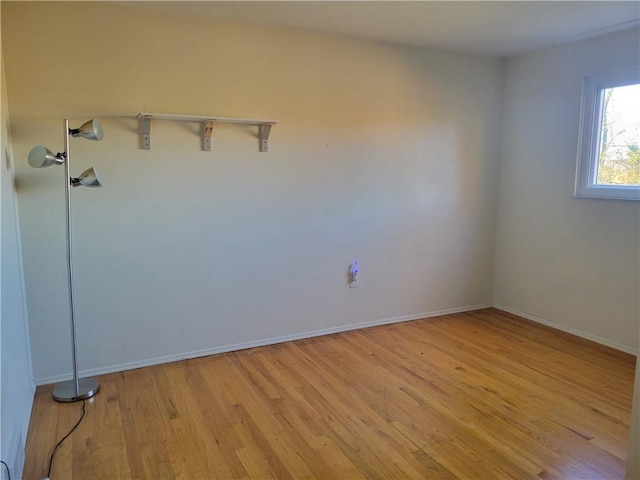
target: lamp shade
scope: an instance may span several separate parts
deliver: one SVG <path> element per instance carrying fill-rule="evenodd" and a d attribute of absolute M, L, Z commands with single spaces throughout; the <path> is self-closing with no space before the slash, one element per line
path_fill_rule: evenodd
<path fill-rule="evenodd" d="M 70 129 L 69 132 L 73 137 L 80 137 L 91 140 L 96 140 L 98 141 L 103 139 L 103 132 L 101 124 L 97 119 L 92 119 L 92 120 L 85 122 L 80 128 L 76 129 Z"/>
<path fill-rule="evenodd" d="M 45 147 L 41 145 L 32 148 L 29 154 L 28 159 L 30 166 L 37 168 L 41 168 L 50 166 L 63 164 L 65 160 L 64 154 L 59 153 L 55 154 Z"/>
<path fill-rule="evenodd" d="M 71 185 L 74 187 L 80 186 L 93 187 L 101 187 L 101 183 L 97 172 L 93 166 L 83 172 L 79 177 L 70 179 Z"/>

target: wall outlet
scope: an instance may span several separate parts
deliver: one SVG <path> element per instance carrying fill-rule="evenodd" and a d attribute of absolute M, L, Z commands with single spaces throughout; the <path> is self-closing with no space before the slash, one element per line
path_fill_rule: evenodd
<path fill-rule="evenodd" d="M 356 259 L 349 267 L 348 278 L 348 283 L 350 288 L 357 288 L 358 284 L 359 274 L 359 263 Z"/>

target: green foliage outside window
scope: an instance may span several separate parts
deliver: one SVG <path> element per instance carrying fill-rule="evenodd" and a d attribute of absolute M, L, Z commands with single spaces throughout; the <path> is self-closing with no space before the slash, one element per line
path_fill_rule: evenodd
<path fill-rule="evenodd" d="M 600 148 L 596 183 L 602 185 L 617 185 L 640 186 L 640 109 L 638 104 L 640 97 L 640 85 L 630 85 L 625 87 L 609 88 L 604 90 Z"/>

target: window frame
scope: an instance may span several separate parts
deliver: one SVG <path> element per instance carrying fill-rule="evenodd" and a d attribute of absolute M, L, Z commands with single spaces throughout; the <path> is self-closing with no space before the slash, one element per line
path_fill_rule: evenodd
<path fill-rule="evenodd" d="M 597 164 L 600 148 L 602 120 L 603 94 L 604 89 L 640 84 L 640 66 L 618 70 L 598 73 L 584 77 L 579 135 L 576 174 L 574 196 L 578 198 L 591 198 L 640 201 L 640 186 L 610 185 L 601 185 L 596 183 Z"/>

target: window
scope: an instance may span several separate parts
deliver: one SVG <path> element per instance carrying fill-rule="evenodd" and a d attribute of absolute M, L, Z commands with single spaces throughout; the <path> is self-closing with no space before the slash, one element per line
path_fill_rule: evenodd
<path fill-rule="evenodd" d="M 575 191 L 577 197 L 603 198 L 629 200 L 640 200 L 640 68 L 636 67 L 628 69 L 602 73 L 586 77 L 584 85 Z"/>

